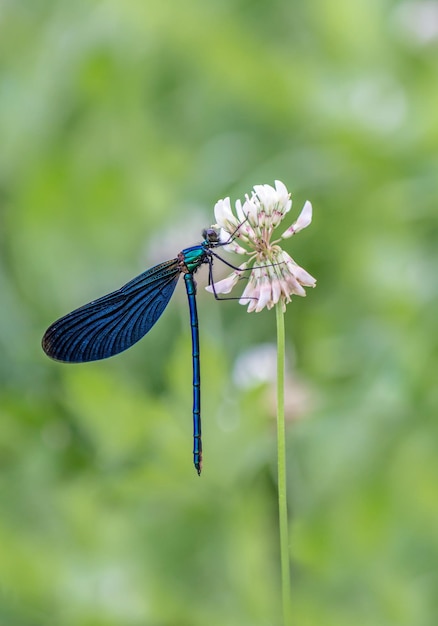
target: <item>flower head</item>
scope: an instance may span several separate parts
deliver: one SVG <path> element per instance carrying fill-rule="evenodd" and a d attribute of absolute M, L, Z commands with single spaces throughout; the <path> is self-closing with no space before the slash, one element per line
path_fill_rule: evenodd
<path fill-rule="evenodd" d="M 229 197 L 218 201 L 215 206 L 216 227 L 221 228 L 221 241 L 229 240 L 224 249 L 249 257 L 246 261 L 230 274 L 227 278 L 207 287 L 210 292 L 226 294 L 230 292 L 239 280 L 244 276 L 243 271 L 252 268 L 247 284 L 239 302 L 244 305 L 248 305 L 248 312 L 261 311 L 265 306 L 270 309 L 281 300 L 284 310 L 292 295 L 306 296 L 305 286 L 314 287 L 317 281 L 293 260 L 278 244 L 282 238 L 286 239 L 308 226 L 312 218 L 312 207 L 310 201 L 306 202 L 297 220 L 278 239 L 271 241 L 273 232 L 291 209 L 292 203 L 289 192 L 282 182 L 275 180 L 275 187 L 268 185 L 256 185 L 250 198 L 247 194 L 244 204 L 238 199 L 235 204 L 235 215 L 232 210 Z"/>

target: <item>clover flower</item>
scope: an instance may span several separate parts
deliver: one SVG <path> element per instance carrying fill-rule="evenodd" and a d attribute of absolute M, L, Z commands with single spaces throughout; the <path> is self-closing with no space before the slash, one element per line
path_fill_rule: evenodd
<path fill-rule="evenodd" d="M 225 246 L 226 250 L 242 255 L 249 255 L 248 259 L 243 263 L 226 278 L 208 286 L 206 290 L 218 294 L 228 294 L 239 280 L 245 276 L 244 271 L 251 269 L 247 284 L 239 301 L 241 305 L 248 305 L 248 312 L 260 312 L 265 306 L 269 309 L 281 301 L 283 312 L 292 295 L 306 296 L 305 287 L 314 287 L 317 281 L 305 270 L 301 267 L 278 245 L 281 239 L 286 239 L 308 226 L 312 219 L 312 204 L 307 200 L 298 218 L 278 239 L 271 241 L 272 234 L 290 210 L 292 205 L 290 194 L 284 184 L 277 180 L 274 187 L 267 185 L 255 185 L 251 197 L 247 195 L 244 204 L 238 199 L 235 204 L 235 216 L 231 208 L 230 197 L 217 201 L 214 210 L 217 223 L 215 227 L 221 228 L 221 241 L 232 240 Z"/>

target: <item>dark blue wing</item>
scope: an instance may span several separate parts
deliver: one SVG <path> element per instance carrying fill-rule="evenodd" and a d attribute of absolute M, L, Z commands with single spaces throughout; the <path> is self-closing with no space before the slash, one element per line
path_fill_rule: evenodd
<path fill-rule="evenodd" d="M 47 355 L 56 360 L 68 362 L 85 362 L 103 359 L 119 353 L 130 347 L 145 335 L 161 316 L 173 293 L 181 271 L 176 258 L 148 270 L 132 280 L 118 290 L 80 307 L 52 324 L 43 337 L 42 346 Z"/>

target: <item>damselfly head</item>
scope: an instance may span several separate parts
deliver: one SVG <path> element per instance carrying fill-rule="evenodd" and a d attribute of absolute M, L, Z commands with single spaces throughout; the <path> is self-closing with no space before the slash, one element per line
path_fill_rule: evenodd
<path fill-rule="evenodd" d="M 214 228 L 210 227 L 211 228 L 207 228 L 202 231 L 202 235 L 205 241 L 209 243 L 219 243 L 220 239 L 220 234 L 218 230 Z"/>

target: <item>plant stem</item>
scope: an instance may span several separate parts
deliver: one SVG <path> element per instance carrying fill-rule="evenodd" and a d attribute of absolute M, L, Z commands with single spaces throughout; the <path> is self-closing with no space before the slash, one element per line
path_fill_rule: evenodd
<path fill-rule="evenodd" d="M 276 306 L 277 338 L 277 436 L 278 458 L 278 490 L 280 545 L 281 565 L 282 593 L 283 618 L 285 626 L 290 626 L 290 612 L 291 608 L 290 595 L 290 569 L 287 501 L 286 478 L 286 455 L 285 432 L 284 395 L 285 351 L 285 342 L 284 315 L 281 301 Z"/>

